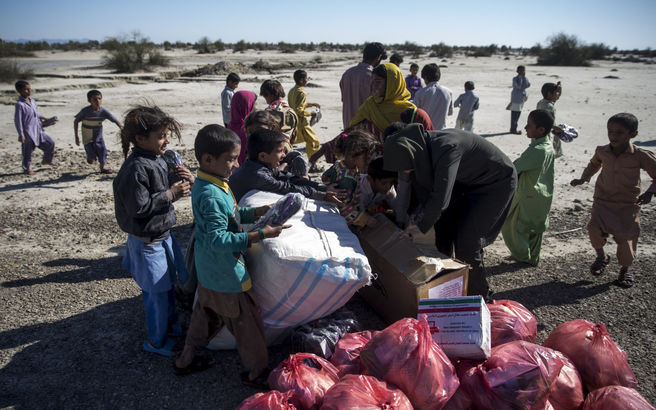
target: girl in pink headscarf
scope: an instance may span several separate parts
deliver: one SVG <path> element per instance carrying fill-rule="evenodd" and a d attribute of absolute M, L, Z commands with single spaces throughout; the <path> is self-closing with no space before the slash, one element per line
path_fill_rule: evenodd
<path fill-rule="evenodd" d="M 240 165 L 244 162 L 246 155 L 247 141 L 248 139 L 247 134 L 244 128 L 244 119 L 254 110 L 255 106 L 256 94 L 251 91 L 237 91 L 234 95 L 231 101 L 231 119 L 228 128 L 236 133 L 239 137 L 241 141 L 241 149 L 238 161 Z"/>

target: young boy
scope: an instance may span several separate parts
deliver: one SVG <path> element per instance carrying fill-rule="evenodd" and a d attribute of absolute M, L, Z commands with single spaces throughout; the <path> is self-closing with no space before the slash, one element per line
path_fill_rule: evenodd
<path fill-rule="evenodd" d="M 418 90 L 422 88 L 422 80 L 417 75 L 419 67 L 416 63 L 411 63 L 410 68 L 410 74 L 405 77 L 406 85 L 407 89 L 410 91 L 411 95 L 410 101 L 414 101 L 415 94 Z"/>
<path fill-rule="evenodd" d="M 30 84 L 26 81 L 20 80 L 15 83 L 15 88 L 20 96 L 15 106 L 15 112 L 14 121 L 18 136 L 18 140 L 22 145 L 22 167 L 26 175 L 34 175 L 35 173 L 31 168 L 32 154 L 37 147 L 43 151 L 43 156 L 42 165 L 58 166 L 53 161 L 55 149 L 55 141 L 43 130 L 42 121 L 48 120 L 39 113 L 36 102 L 31 97 L 32 90 Z"/>
<path fill-rule="evenodd" d="M 230 123 L 231 117 L 231 101 L 236 89 L 237 89 L 240 81 L 240 77 L 238 74 L 231 72 L 226 79 L 226 85 L 221 94 L 221 98 L 222 114 L 225 128 Z"/>
<path fill-rule="evenodd" d="M 467 81 L 464 85 L 465 93 L 459 95 L 454 103 L 454 107 L 460 107 L 460 109 L 456 120 L 456 124 L 455 128 L 459 129 L 463 129 L 466 131 L 472 132 L 473 128 L 474 115 L 474 111 L 479 108 L 479 98 L 473 91 L 475 88 L 473 81 Z"/>
<path fill-rule="evenodd" d="M 645 170 L 652 179 L 656 179 L 656 158 L 652 152 L 637 147 L 629 141 L 638 134 L 638 119 L 631 113 L 620 113 L 610 117 L 607 123 L 608 136 L 610 144 L 597 147 L 595 153 L 579 179 L 571 180 L 571 186 L 577 186 L 590 181 L 591 177 L 601 168 L 601 172 L 595 184 L 594 198 L 588 230 L 591 243 L 598 255 L 590 267 L 592 275 L 601 275 L 610 261 L 610 256 L 605 253 L 603 248 L 609 235 L 613 235 L 614 239 L 617 244 L 617 258 L 621 267 L 616 284 L 622 287 L 631 287 L 635 279 L 629 269 L 635 257 L 640 228 L 640 206 L 649 203 L 656 192 L 656 182 L 652 181 L 648 189 L 640 196 L 640 169 Z"/>
<path fill-rule="evenodd" d="M 78 124 L 82 121 L 82 138 L 87 158 L 87 163 L 92 164 L 98 159 L 101 173 L 108 174 L 113 173 L 113 170 L 105 167 L 107 156 L 107 149 L 104 143 L 102 122 L 107 119 L 116 124 L 121 130 L 123 125 L 111 113 L 102 106 L 102 95 L 100 91 L 95 89 L 87 92 L 87 99 L 90 105 L 84 108 L 75 116 L 74 125 L 75 142 L 77 146 L 81 145 L 78 133 Z"/>
<path fill-rule="evenodd" d="M 206 369 L 214 363 L 212 358 L 198 354 L 197 350 L 203 348 L 225 325 L 235 338 L 239 354 L 247 372 L 242 374 L 242 383 L 265 385 L 268 361 L 268 356 L 262 320 L 242 253 L 252 244 L 267 238 L 277 237 L 286 226 L 266 226 L 258 231 L 247 233 L 241 231 L 241 222 L 252 222 L 268 210 L 268 206 L 253 208 L 239 208 L 226 181 L 238 166 L 238 158 L 240 151 L 240 140 L 234 132 L 214 124 L 202 127 L 195 140 L 195 152 L 200 168 L 192 190 L 192 206 L 195 222 L 195 262 L 198 277 L 197 302 L 193 310 L 183 350 L 175 362 L 174 371 L 180 375 Z"/>
<path fill-rule="evenodd" d="M 414 101 L 418 108 L 423 109 L 429 116 L 435 130 L 440 130 L 446 128 L 446 117 L 452 115 L 453 111 L 453 107 L 452 94 L 451 90 L 443 86 L 438 83 L 441 77 L 441 72 L 437 64 L 432 63 L 424 66 L 421 71 L 421 76 L 426 86 L 416 92 Z"/>
<path fill-rule="evenodd" d="M 374 159 L 370 162 L 367 168 L 367 174 L 361 174 L 360 181 L 356 189 L 359 192 L 355 195 L 359 197 L 359 206 L 360 216 L 355 220 L 354 225 L 361 226 L 375 226 L 377 223 L 375 219 L 369 217 L 371 215 L 389 210 L 394 209 L 397 196 L 394 186 L 397 176 L 397 172 L 388 171 L 383 168 L 383 156 Z"/>
<path fill-rule="evenodd" d="M 327 192 L 327 187 L 284 171 L 280 171 L 278 168 L 285 157 L 285 136 L 277 131 L 261 128 L 250 134 L 248 141 L 248 158 L 230 178 L 229 185 L 238 202 L 249 191 L 254 189 L 282 194 L 297 192 L 309 198 L 334 202 L 333 191 Z"/>
<path fill-rule="evenodd" d="M 306 154 L 309 158 L 320 149 L 320 143 L 316 134 L 308 122 L 306 117 L 309 115 L 313 117 L 317 115 L 317 111 L 308 111 L 307 108 L 312 107 L 320 108 L 319 104 L 306 102 L 306 94 L 304 88 L 308 83 L 307 74 L 304 70 L 296 70 L 293 75 L 296 85 L 288 91 L 288 101 L 290 106 L 296 113 L 298 117 L 298 121 L 296 129 L 296 142 L 305 141 L 306 147 Z M 317 172 L 316 169 L 311 168 L 309 172 Z"/>
<path fill-rule="evenodd" d="M 530 83 L 525 75 L 525 67 L 521 65 L 517 67 L 517 76 L 513 77 L 512 84 L 511 101 L 507 108 L 511 110 L 511 120 L 510 133 L 519 135 L 522 131 L 517 130 L 518 121 L 525 101 L 527 100 L 527 96 L 526 89 L 530 87 Z"/>
<path fill-rule="evenodd" d="M 541 89 L 541 93 L 544 98 L 538 102 L 536 108 L 549 111 L 554 118 L 554 125 L 555 123 L 556 114 L 555 105 L 556 101 L 560 98 L 562 91 L 561 82 L 554 83 L 544 83 Z M 552 140 L 556 159 L 557 158 L 563 156 L 562 143 L 558 136 L 562 131 L 559 127 L 555 126 L 551 129 L 552 135 Z"/>
<path fill-rule="evenodd" d="M 535 266 L 539 263 L 541 246 L 543 234 L 548 227 L 548 219 L 553 197 L 554 179 L 554 151 L 548 135 L 553 125 L 553 117 L 547 110 L 534 110 L 529 115 L 525 129 L 527 136 L 531 141 L 529 147 L 513 162 L 518 174 L 518 185 L 509 210 L 507 218 L 502 229 L 503 239 L 511 253 L 508 259 L 528 263 Z"/>

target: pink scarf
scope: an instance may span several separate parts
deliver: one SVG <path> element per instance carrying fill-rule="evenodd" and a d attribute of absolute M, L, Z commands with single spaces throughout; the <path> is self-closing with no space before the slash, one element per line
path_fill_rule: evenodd
<path fill-rule="evenodd" d="M 237 91 L 234 95 L 231 101 L 231 120 L 227 128 L 233 131 L 239 136 L 241 143 L 241 150 L 238 160 L 240 165 L 244 162 L 246 155 L 247 143 L 248 139 L 244 127 L 244 121 L 250 112 L 254 109 L 257 96 L 252 91 Z"/>

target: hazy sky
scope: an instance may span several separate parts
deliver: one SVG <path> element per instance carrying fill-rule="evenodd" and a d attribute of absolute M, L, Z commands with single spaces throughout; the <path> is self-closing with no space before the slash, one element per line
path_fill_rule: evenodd
<path fill-rule="evenodd" d="M 55 0 L 0 0 L 0 37 L 4 40 L 30 39 L 91 39 L 100 40 L 138 30 L 155 42 L 176 41 L 195 42 L 204 36 L 225 41 L 304 42 L 362 43 L 368 41 L 378 41 L 389 44 L 409 41 L 424 45 L 442 42 L 451 45 L 486 45 L 491 44 L 529 47 L 538 43 L 546 44 L 549 36 L 559 32 L 575 35 L 586 43 L 600 42 L 622 49 L 656 47 L 656 0 L 548 0 L 544 1 L 464 0 L 389 1 L 385 0 L 263 1 L 258 0 L 224 1 L 113 0 L 107 1 Z"/>

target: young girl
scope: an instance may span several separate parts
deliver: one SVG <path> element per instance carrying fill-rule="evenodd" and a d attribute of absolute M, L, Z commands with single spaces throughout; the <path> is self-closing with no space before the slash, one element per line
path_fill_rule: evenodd
<path fill-rule="evenodd" d="M 161 157 L 168 148 L 170 132 L 180 139 L 179 123 L 157 107 L 138 106 L 127 112 L 121 134 L 122 149 L 126 159 L 113 182 L 116 218 L 120 228 L 129 234 L 122 266 L 130 271 L 134 279 L 142 290 L 146 320 L 148 338 L 143 344 L 144 350 L 170 357 L 174 341 L 167 336 L 181 336 L 182 332 L 177 322 L 175 307 L 173 285 L 176 281 L 176 269 L 181 281 L 185 282 L 187 274 L 181 250 L 170 232 L 176 221 L 173 202 L 189 193 L 195 176 L 185 167 L 178 167 L 178 174 L 185 179 L 169 186 L 166 163 Z M 130 144 L 135 146 L 128 157 Z"/>
<path fill-rule="evenodd" d="M 241 141 L 241 151 L 238 160 L 240 165 L 246 160 L 247 133 L 244 128 L 244 125 L 245 118 L 254 110 L 257 96 L 252 91 L 237 91 L 234 95 L 231 101 L 231 109 L 230 122 L 227 127 L 238 135 Z"/>
<path fill-rule="evenodd" d="M 365 221 L 359 218 L 363 213 L 359 210 L 360 204 L 359 192 L 357 188 L 361 173 L 366 173 L 368 165 L 375 153 L 378 146 L 377 141 L 369 134 L 361 130 L 356 130 L 343 135 L 335 143 L 336 154 L 342 159 L 336 161 L 321 177 L 323 184 L 332 185 L 338 189 L 345 190 L 347 194 L 341 206 L 339 206 L 340 214 L 345 218 L 347 223 L 359 226 L 364 225 Z"/>
<path fill-rule="evenodd" d="M 547 110 L 534 110 L 529 115 L 525 129 L 528 137 L 531 141 L 529 146 L 514 163 L 518 176 L 518 185 L 510 207 L 508 215 L 502 229 L 503 239 L 511 253 L 510 259 L 535 265 L 539 263 L 541 246 L 543 234 L 548 227 L 548 218 L 552 202 L 554 182 L 554 163 L 555 153 L 549 137 L 549 133 L 553 126 L 553 116 Z"/>

